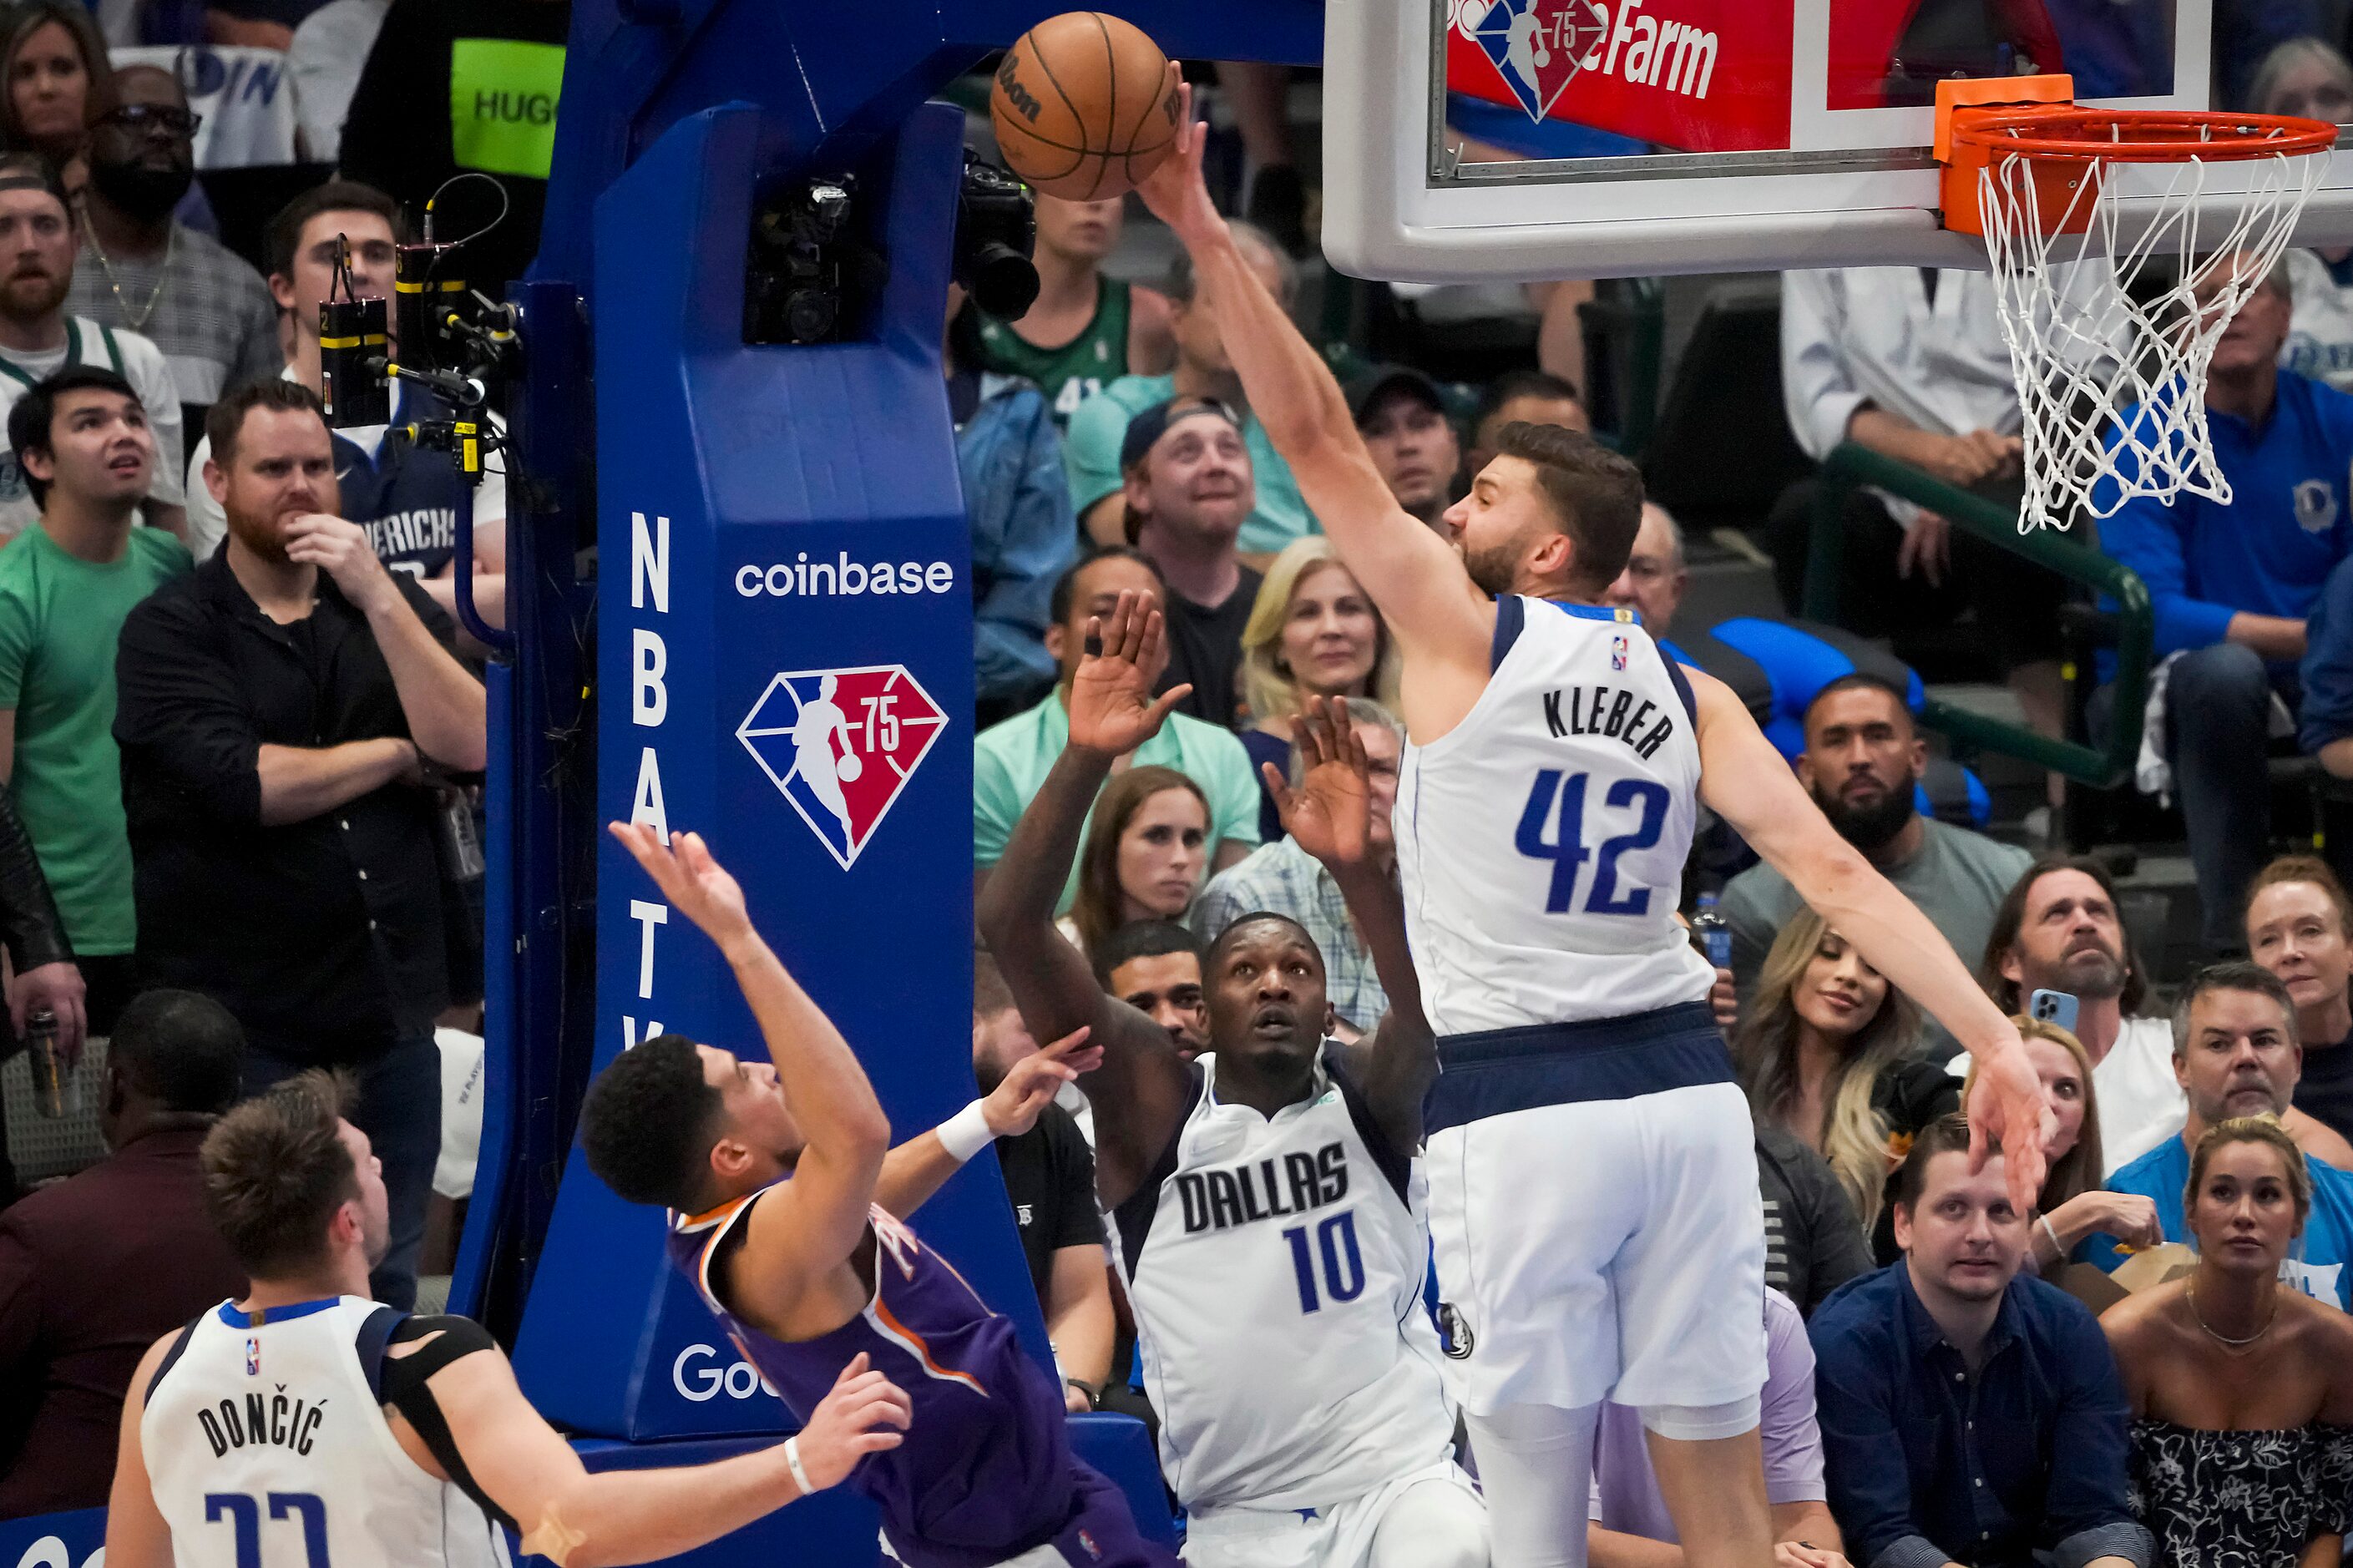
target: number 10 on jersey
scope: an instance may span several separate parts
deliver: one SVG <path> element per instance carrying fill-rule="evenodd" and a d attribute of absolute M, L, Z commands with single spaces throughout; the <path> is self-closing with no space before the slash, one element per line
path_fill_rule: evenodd
<path fill-rule="evenodd" d="M 1587 847 L 1585 826 L 1589 774 L 1540 769 L 1517 826 L 1514 845 L 1520 854 L 1554 864 L 1545 909 L 1551 914 L 1572 910 L 1580 871 L 1589 858 L 1596 865 L 1583 906 L 1586 914 L 1641 916 L 1648 913 L 1651 889 L 1638 887 L 1619 890 L 1619 859 L 1625 853 L 1652 848 L 1660 841 L 1670 795 L 1667 786 L 1650 780 L 1621 778 L 1610 783 L 1603 796 L 1602 810 L 1620 819 L 1632 813 L 1631 829 L 1602 840 L 1597 849 Z M 1549 843 L 1545 837 L 1549 825 L 1554 835 Z"/>

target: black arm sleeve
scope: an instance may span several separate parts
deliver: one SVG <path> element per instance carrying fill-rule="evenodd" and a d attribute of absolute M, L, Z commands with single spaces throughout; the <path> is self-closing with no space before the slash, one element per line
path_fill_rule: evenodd
<path fill-rule="evenodd" d="M 73 961 L 74 955 L 33 847 L 10 795 L 0 790 L 0 937 L 16 973 L 50 963 Z"/>
<path fill-rule="evenodd" d="M 487 1330 L 467 1318 L 451 1315 L 406 1316 L 392 1329 L 378 1375 L 378 1393 L 383 1405 L 396 1410 L 409 1422 L 449 1478 L 495 1521 L 512 1531 L 520 1528 L 478 1485 L 464 1460 L 427 1383 L 434 1373 L 469 1355 L 498 1349 Z M 407 1344 L 420 1347 L 405 1355 L 392 1355 L 391 1349 Z"/>

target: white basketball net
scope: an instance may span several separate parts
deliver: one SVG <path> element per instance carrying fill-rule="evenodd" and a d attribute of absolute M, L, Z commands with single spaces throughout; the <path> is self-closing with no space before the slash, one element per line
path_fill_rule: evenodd
<path fill-rule="evenodd" d="M 2110 516 L 2128 499 L 2147 495 L 2169 503 L 2184 491 L 2229 505 L 2232 487 L 2214 463 L 2204 396 L 2211 357 L 2228 323 L 2277 263 L 2327 161 L 2322 157 L 2274 155 L 2213 164 L 2192 158 L 2176 165 L 2147 229 L 2121 244 L 2122 216 L 2137 224 L 2147 205 L 2137 192 L 2125 213 L 2112 193 L 2121 168 L 2167 169 L 2164 164 L 2112 165 L 2078 184 L 2060 232 L 2043 233 L 2030 160 L 2014 153 L 1995 159 L 1979 182 L 1981 222 L 2022 412 L 2023 497 L 2019 529 L 2067 528 L 2074 515 Z M 2247 191 L 2208 197 L 2212 168 L 2245 172 Z M 2088 228 L 2064 233 L 2089 202 Z"/>

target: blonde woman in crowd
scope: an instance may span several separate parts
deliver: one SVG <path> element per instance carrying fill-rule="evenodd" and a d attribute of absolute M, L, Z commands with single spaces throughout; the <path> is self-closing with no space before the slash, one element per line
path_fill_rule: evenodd
<path fill-rule="evenodd" d="M 1308 697 L 1368 698 L 1396 711 L 1398 657 L 1376 608 L 1324 536 L 1312 535 L 1293 542 L 1271 561 L 1241 638 L 1240 693 L 1251 724 L 1240 736 L 1254 764 L 1270 763 L 1287 777 L 1290 771 L 1293 721 Z M 1261 842 L 1273 844 L 1283 836 L 1271 799 L 1261 784 Z"/>
<path fill-rule="evenodd" d="M 1959 1107 L 1958 1082 L 1939 1068 L 1914 1059 L 1922 1039 L 1917 1010 L 1815 912 L 1801 909 L 1782 929 L 1761 967 L 1758 984 L 1736 1038 L 1736 1061 L 1759 1122 L 1783 1128 L 1826 1158 L 1868 1232 L 1877 1225 L 1894 1152 L 1926 1123 Z"/>

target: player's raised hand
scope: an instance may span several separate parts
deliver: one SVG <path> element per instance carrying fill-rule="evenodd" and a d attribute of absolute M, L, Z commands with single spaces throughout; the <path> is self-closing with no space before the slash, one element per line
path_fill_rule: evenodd
<path fill-rule="evenodd" d="M 1294 790 L 1272 763 L 1261 764 L 1284 830 L 1316 859 L 1335 868 L 1360 865 L 1367 853 L 1371 807 L 1367 760 L 1343 699 L 1310 697 L 1293 724 L 1294 740 L 1301 757 L 1302 784 Z"/>
<path fill-rule="evenodd" d="M 1974 1086 L 1965 1109 L 1970 1130 L 1969 1169 L 1981 1170 L 1997 1141 L 2005 1160 L 2006 1184 L 2015 1211 L 2023 1216 L 2038 1210 L 2046 1162 L 2043 1152 L 2051 1129 L 2052 1114 L 2039 1077 L 2014 1026 L 2005 1023 L 2006 1037 L 1994 1051 L 1977 1058 Z"/>
<path fill-rule="evenodd" d="M 870 1370 L 869 1357 L 861 1352 L 842 1370 L 831 1390 L 814 1411 L 796 1440 L 797 1456 L 812 1487 L 822 1491 L 842 1481 L 866 1455 L 897 1447 L 912 1420 L 912 1405 L 907 1394 L 879 1371 Z"/>
<path fill-rule="evenodd" d="M 1176 703 L 1192 691 L 1190 684 L 1179 685 L 1155 700 L 1149 689 L 1166 663 L 1161 651 L 1165 637 L 1165 619 L 1151 595 L 1123 590 L 1110 616 L 1090 619 L 1082 660 L 1074 675 L 1068 705 L 1070 745 L 1124 756 L 1157 733 Z"/>
<path fill-rule="evenodd" d="M 753 934 L 743 891 L 733 877 L 718 865 L 697 833 L 675 832 L 666 847 L 649 824 L 613 822 L 608 828 L 654 881 L 670 905 L 684 913 L 723 948 L 733 938 Z"/>
<path fill-rule="evenodd" d="M 1190 85 L 1182 82 L 1178 66 L 1172 61 L 1168 68 L 1168 90 L 1176 100 L 1171 131 L 1175 145 L 1155 171 L 1136 186 L 1147 208 L 1189 246 L 1224 232 L 1225 225 L 1208 192 L 1202 166 L 1207 126 L 1194 119 Z"/>
<path fill-rule="evenodd" d="M 983 1117 L 994 1137 L 1020 1136 L 1032 1129 L 1046 1105 L 1053 1100 L 1062 1086 L 1102 1065 L 1103 1048 L 1086 1045 L 1090 1030 L 1084 1026 L 1018 1061 L 983 1102 Z"/>

